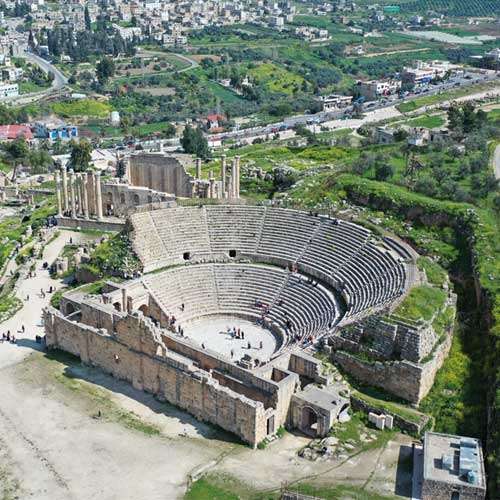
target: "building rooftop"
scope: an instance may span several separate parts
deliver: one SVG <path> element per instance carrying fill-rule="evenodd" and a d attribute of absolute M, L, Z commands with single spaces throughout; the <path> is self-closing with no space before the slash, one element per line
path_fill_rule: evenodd
<path fill-rule="evenodd" d="M 485 476 L 482 451 L 480 441 L 473 438 L 430 432 L 426 432 L 424 440 L 424 480 L 430 480 L 462 485 L 469 485 L 473 487 L 485 488 Z"/>
<path fill-rule="evenodd" d="M 32 140 L 33 136 L 31 129 L 28 125 L 0 125 L 0 140 L 13 140 L 19 137 L 23 137 L 27 140 Z"/>

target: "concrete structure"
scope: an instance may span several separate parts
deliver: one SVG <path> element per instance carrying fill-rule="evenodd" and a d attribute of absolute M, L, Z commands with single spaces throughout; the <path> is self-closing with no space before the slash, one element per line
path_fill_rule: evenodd
<path fill-rule="evenodd" d="M 375 100 L 383 96 L 386 96 L 397 93 L 401 88 L 401 80 L 374 80 L 372 81 L 359 81 L 357 85 L 361 96 L 362 96 L 368 101 Z"/>
<path fill-rule="evenodd" d="M 424 440 L 423 472 L 422 493 L 421 500 L 483 500 L 486 495 L 486 481 L 481 443 L 477 439 L 431 432 L 426 432 Z"/>
<path fill-rule="evenodd" d="M 19 87 L 17 83 L 11 84 L 13 83 L 8 83 L 10 84 L 6 84 L 0 85 L 0 99 L 4 99 L 12 97 L 17 97 L 19 94 Z"/>
<path fill-rule="evenodd" d="M 323 107 L 323 111 L 335 111 L 344 108 L 348 106 L 352 103 L 353 97 L 351 96 L 337 95 L 334 94 L 322 97 L 321 100 Z"/>
<path fill-rule="evenodd" d="M 34 128 L 35 136 L 38 138 L 47 139 L 51 141 L 60 140 L 67 140 L 76 139 L 78 136 L 78 126 L 68 125 L 62 121 L 58 120 L 56 121 L 40 121 L 35 123 Z"/>

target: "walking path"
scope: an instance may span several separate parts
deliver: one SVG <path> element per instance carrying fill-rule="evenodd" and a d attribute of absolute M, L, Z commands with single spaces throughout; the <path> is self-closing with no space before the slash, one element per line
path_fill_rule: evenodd
<path fill-rule="evenodd" d="M 12 344 L 5 342 L 0 342 L 0 369 L 11 364 L 19 363 L 33 348 L 38 349 L 39 345 L 34 342 L 36 335 L 43 336 L 42 311 L 49 303 L 52 295 L 47 292 L 51 285 L 55 291 L 64 285 L 61 281 L 50 277 L 48 269 L 43 269 L 43 262 L 53 263 L 65 245 L 69 243 L 70 237 L 75 244 L 89 239 L 87 234 L 62 230 L 56 239 L 45 246 L 42 257 L 35 262 L 35 275 L 31 278 L 20 278 L 16 291 L 17 297 L 23 301 L 23 307 L 11 318 L 0 324 L 0 334 L 5 333 L 9 330 L 18 340 L 17 344 Z M 41 294 L 42 289 L 46 292 L 44 298 Z M 23 334 L 21 330 L 24 324 L 25 330 Z"/>

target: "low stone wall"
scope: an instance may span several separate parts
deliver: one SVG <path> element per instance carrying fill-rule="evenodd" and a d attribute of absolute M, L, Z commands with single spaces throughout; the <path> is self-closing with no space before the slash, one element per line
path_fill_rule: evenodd
<path fill-rule="evenodd" d="M 418 364 L 407 361 L 376 361 L 372 362 L 364 361 L 353 355 L 343 351 L 332 351 L 331 356 L 332 361 L 360 381 L 371 386 L 379 387 L 411 403 L 417 404 L 427 395 L 433 384 L 436 373 L 443 363 L 449 352 L 453 335 L 449 334 L 442 343 L 438 345 L 431 360 L 423 364 Z"/>
<path fill-rule="evenodd" d="M 392 416 L 394 420 L 394 425 L 403 431 L 413 435 L 420 435 L 423 430 L 428 430 L 428 424 L 432 417 L 423 414 L 420 422 L 418 423 L 411 421 L 395 413 L 388 411 L 387 410 L 371 404 L 351 393 L 350 400 L 351 406 L 353 410 L 362 412 L 367 414 L 371 412 L 378 414 L 387 414 Z"/>
<path fill-rule="evenodd" d="M 125 227 L 125 219 L 121 220 L 115 219 L 113 221 L 107 220 L 98 221 L 91 219 L 77 219 L 66 217 L 56 216 L 57 225 L 62 228 L 92 230 L 107 232 L 119 232 Z"/>

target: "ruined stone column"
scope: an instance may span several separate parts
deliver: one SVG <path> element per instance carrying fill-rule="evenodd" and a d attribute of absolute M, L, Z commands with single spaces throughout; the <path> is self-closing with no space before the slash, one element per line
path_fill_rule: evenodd
<path fill-rule="evenodd" d="M 85 174 L 82 174 L 82 202 L 85 219 L 89 219 L 89 210 L 88 189 L 88 178 L 87 173 L 83 173 Z"/>
<path fill-rule="evenodd" d="M 215 179 L 213 175 L 213 173 L 212 169 L 209 173 L 209 198 L 211 199 L 215 198 Z"/>
<path fill-rule="evenodd" d="M 94 172 L 87 172 L 87 195 L 89 211 L 89 215 L 96 215 L 97 212 L 95 204 L 95 188 L 94 190 L 95 183 L 95 177 Z"/>
<path fill-rule="evenodd" d="M 69 170 L 69 182 L 70 194 L 71 216 L 72 218 L 76 218 L 76 208 L 75 187 L 75 175 L 73 170 Z"/>
<path fill-rule="evenodd" d="M 56 195 L 57 199 L 58 213 L 59 216 L 62 216 L 62 204 L 61 193 L 60 176 L 58 171 L 56 171 L 55 174 Z"/>
<path fill-rule="evenodd" d="M 69 209 L 68 193 L 67 178 L 67 172 L 65 167 L 62 167 L 62 178 L 63 198 L 63 202 L 64 210 L 66 213 Z"/>
<path fill-rule="evenodd" d="M 236 159 L 233 159 L 232 163 L 231 178 L 231 182 L 229 192 L 230 190 L 230 196 L 228 196 L 232 199 L 236 198 L 236 193 L 237 177 L 237 173 L 236 171 L 237 167 L 236 163 Z"/>
<path fill-rule="evenodd" d="M 196 158 L 195 162 L 196 166 L 196 177 L 197 179 L 201 179 L 202 178 L 201 167 L 201 158 Z"/>
<path fill-rule="evenodd" d="M 82 174 L 80 173 L 76 173 L 75 178 L 76 176 L 76 184 L 75 188 L 77 201 L 77 215 L 79 216 L 83 216 L 82 189 Z"/>
<path fill-rule="evenodd" d="M 221 198 L 225 198 L 226 196 L 226 155 L 223 154 L 221 157 L 221 188 L 222 186 L 221 193 Z"/>
<path fill-rule="evenodd" d="M 127 312 L 127 290 L 124 286 L 124 288 L 122 288 L 122 310 L 123 312 Z"/>
<path fill-rule="evenodd" d="M 95 196 L 96 212 L 97 218 L 98 220 L 102 220 L 103 215 L 102 204 L 101 183 L 100 176 L 100 172 L 96 172 L 95 175 L 94 179 L 95 183 Z"/>
<path fill-rule="evenodd" d="M 230 174 L 227 178 L 228 186 L 227 194 L 227 198 L 230 199 L 232 198 L 232 177 Z"/>
<path fill-rule="evenodd" d="M 235 156 L 236 170 L 235 191 L 235 198 L 239 199 L 240 197 L 240 156 Z"/>

